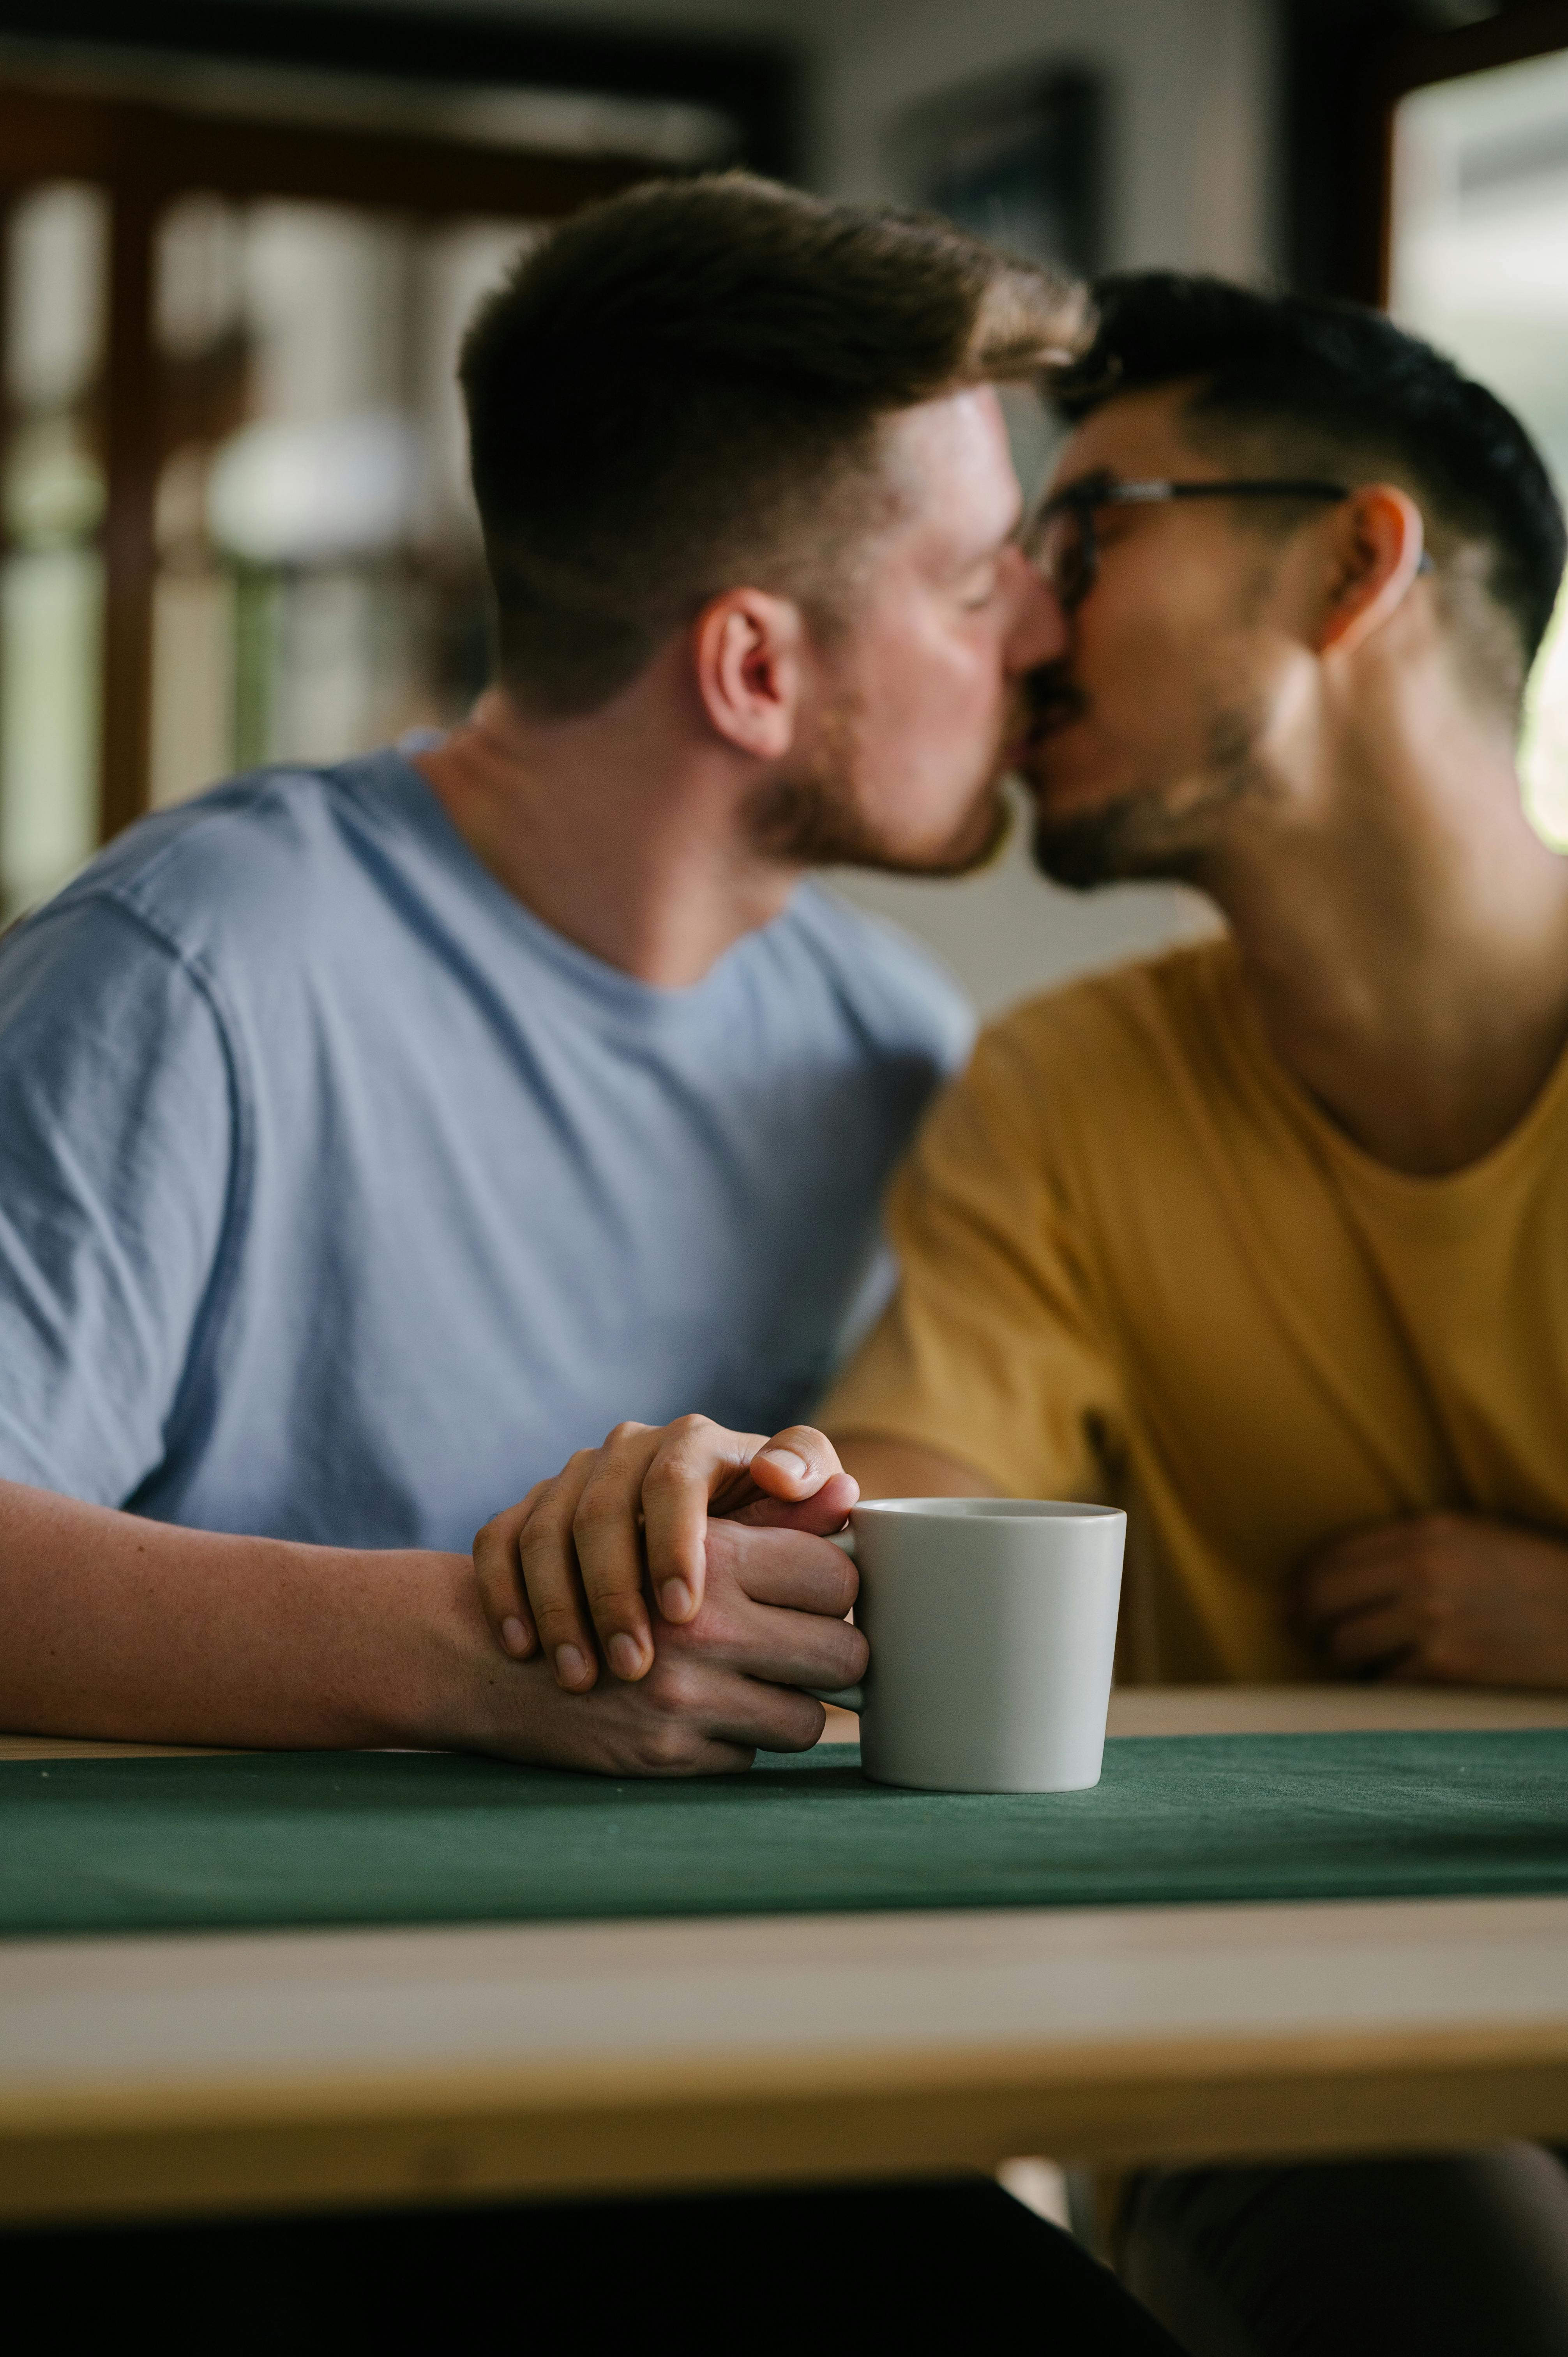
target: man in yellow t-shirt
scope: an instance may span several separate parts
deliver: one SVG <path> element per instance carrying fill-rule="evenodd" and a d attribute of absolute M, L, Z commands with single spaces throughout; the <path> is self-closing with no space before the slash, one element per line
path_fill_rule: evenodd
<path fill-rule="evenodd" d="M 1228 920 L 1227 938 L 1044 998 L 995 1024 L 925 1133 L 891 1200 L 899 1291 L 822 1414 L 829 1434 L 731 1435 L 693 1417 L 661 1432 L 625 1426 L 483 1534 L 476 1555 L 496 1628 L 511 1616 L 513 1650 L 650 1634 L 642 1581 L 671 1621 L 701 1612 L 707 1513 L 795 1518 L 802 1561 L 854 1493 L 1011 1493 L 1124 1498 L 1131 1511 L 1122 1668 L 1132 1679 L 1277 1679 L 1341 1673 L 1568 1687 L 1568 872 L 1523 815 L 1513 756 L 1524 681 L 1554 606 L 1563 559 L 1563 515 L 1529 437 L 1492 397 L 1375 315 L 1152 274 L 1107 285 L 1095 347 L 1058 388 L 1069 424 L 1037 552 L 1069 619 L 1067 654 L 1040 679 L 1019 762 L 1036 800 L 1038 863 L 1069 885 L 1166 875 L 1201 888 Z M 1124 2215 L 1121 2261 L 1133 2287 L 1193 2352 L 1558 2352 L 1568 2346 L 1568 2174 L 1544 2151 L 1512 2146 L 1487 2155 L 1304 2169 L 1164 2172 L 1141 2180 Z"/>
<path fill-rule="evenodd" d="M 1235 942 L 1224 938 L 1029 1004 L 986 1033 L 969 1072 L 935 1114 L 894 1192 L 890 1220 L 905 1277 L 899 1295 L 823 1414 L 863 1487 L 904 1490 L 875 1459 L 929 1450 L 920 1491 L 951 1488 L 950 1459 L 991 1493 L 1110 1499 L 1132 1509 L 1118 1674 L 1136 1682 L 1304 1680 L 1333 1665 L 1531 1684 L 1568 1680 L 1568 1063 L 1558 1063 L 1510 1132 L 1457 1171 L 1419 1175 L 1383 1164 L 1345 1133 L 1270 1049 Z"/>

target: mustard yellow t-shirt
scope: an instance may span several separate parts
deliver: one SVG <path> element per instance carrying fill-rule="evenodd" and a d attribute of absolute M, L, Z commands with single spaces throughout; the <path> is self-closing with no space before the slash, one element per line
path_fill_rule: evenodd
<path fill-rule="evenodd" d="M 1568 1532 L 1568 1057 L 1518 1128 L 1480 1163 L 1435 1179 L 1391 1172 L 1348 1142 L 1276 1062 L 1241 993 L 1236 951 L 1224 940 L 1121 971 L 1030 1003 L 985 1031 L 970 1071 L 939 1105 L 894 1189 L 890 1222 L 903 1272 L 900 1291 L 822 1413 L 826 1426 L 922 1443 L 970 1463 L 1003 1493 L 1123 1502 L 1131 1513 L 1119 1672 L 1133 1681 L 1295 1680 L 1316 1673 L 1283 1609 L 1287 1575 L 1326 1539 L 1356 1527 L 1445 1506 Z"/>

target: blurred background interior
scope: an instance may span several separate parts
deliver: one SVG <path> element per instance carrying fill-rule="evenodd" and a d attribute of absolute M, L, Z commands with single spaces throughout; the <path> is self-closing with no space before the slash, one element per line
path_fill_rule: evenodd
<path fill-rule="evenodd" d="M 254 761 L 333 759 L 460 715 L 485 677 L 487 613 L 453 366 L 465 317 L 527 239 L 580 203 L 650 173 L 742 162 L 829 193 L 917 200 L 1016 248 L 1081 269 L 1171 264 L 1385 303 L 1516 406 L 1568 485 L 1568 4 L 1534 0 L 0 0 L 0 309 L 4 395 L 0 573 L 0 921 L 38 900 L 130 818 Z M 992 872 L 955 888 L 847 877 L 843 888 L 926 936 L 985 1009 L 1064 975 L 1202 929 L 1202 906 L 1169 888 L 1127 888 L 1078 900 L 1040 885 L 1017 845 Z M 1533 680 L 1524 755 L 1532 811 L 1549 836 L 1568 841 L 1568 631 L 1555 627 Z M 1019 401 L 1014 420 L 1020 468 L 1036 479 L 1049 454 L 1039 414 Z"/>

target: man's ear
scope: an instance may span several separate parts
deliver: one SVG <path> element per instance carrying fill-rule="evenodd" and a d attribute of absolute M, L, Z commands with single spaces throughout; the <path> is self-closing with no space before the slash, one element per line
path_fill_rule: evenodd
<path fill-rule="evenodd" d="M 1318 652 L 1348 653 L 1373 633 L 1397 608 L 1421 569 L 1425 552 L 1423 522 L 1418 507 L 1403 490 L 1387 483 L 1358 489 L 1333 516 L 1327 597 L 1317 637 Z"/>
<path fill-rule="evenodd" d="M 800 608 L 790 600 L 750 588 L 728 589 L 705 606 L 693 627 L 692 644 L 697 690 L 711 726 L 718 735 L 756 759 L 771 762 L 786 757 L 794 742 L 803 683 L 805 626 Z"/>

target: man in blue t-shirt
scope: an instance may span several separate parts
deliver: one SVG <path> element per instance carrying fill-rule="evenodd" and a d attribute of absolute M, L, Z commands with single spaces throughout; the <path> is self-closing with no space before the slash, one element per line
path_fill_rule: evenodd
<path fill-rule="evenodd" d="M 837 1550 L 779 1551 L 765 1530 L 727 1534 L 703 1609 L 672 1593 L 655 1670 L 650 1624 L 618 1636 L 607 1662 L 521 1626 L 498 1660 L 477 1604 L 469 1549 L 476 1528 L 628 1412 L 656 1425 L 693 1403 L 724 1426 L 770 1433 L 806 1409 L 878 1284 L 877 1197 L 932 1088 L 965 1052 L 965 1012 L 918 952 L 802 880 L 822 863 L 958 873 L 993 848 L 1016 682 L 1060 647 L 1058 611 L 1013 541 L 1020 505 L 993 383 L 1034 370 L 1073 329 L 1064 289 L 949 231 L 731 178 L 639 190 L 568 224 L 485 307 L 464 352 L 476 485 L 498 600 L 498 683 L 451 736 L 322 770 L 245 777 L 133 829 L 0 950 L 0 1726 L 242 1745 L 435 1744 L 615 1770 L 722 1769 L 816 1739 L 822 1713 L 796 1685 L 839 1686 L 861 1667 Z"/>

